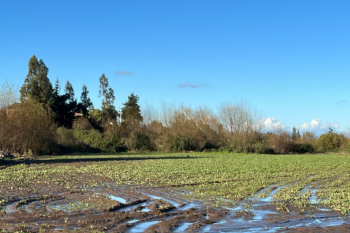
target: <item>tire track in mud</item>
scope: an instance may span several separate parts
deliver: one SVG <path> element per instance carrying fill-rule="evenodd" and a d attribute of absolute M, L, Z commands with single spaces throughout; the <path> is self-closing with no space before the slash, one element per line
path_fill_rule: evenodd
<path fill-rule="evenodd" d="M 151 190 L 147 189 L 137 190 L 131 190 L 127 188 L 119 187 L 117 189 L 104 187 L 93 190 L 78 190 L 74 192 L 67 192 L 42 196 L 32 197 L 7 198 L 2 204 L 2 210 L 0 214 L 0 228 L 10 232 L 17 231 L 23 231 L 36 232 L 43 230 L 55 231 L 85 229 L 112 232 L 128 231 L 132 232 L 157 230 L 161 232 L 166 232 L 170 229 L 174 229 L 183 222 L 189 221 L 198 221 L 206 219 L 197 207 L 203 207 L 199 204 L 193 205 L 188 205 L 189 202 L 182 199 L 166 193 L 164 190 Z"/>
<path fill-rule="evenodd" d="M 327 226 L 331 224 L 350 223 L 347 218 L 339 218 L 339 213 L 335 211 L 312 212 L 301 215 L 297 210 L 287 213 L 279 212 L 273 204 L 274 195 L 284 188 L 303 180 L 284 184 L 275 184 L 264 188 L 253 195 L 233 204 L 237 207 L 231 208 L 213 208 L 206 206 L 200 201 L 189 201 L 181 195 L 187 192 L 172 190 L 165 188 L 138 188 L 125 186 L 107 185 L 91 188 L 74 190 L 69 192 L 50 193 L 48 188 L 46 195 L 11 197 L 2 200 L 0 216 L 0 228 L 9 232 L 20 231 L 38 232 L 42 230 L 51 231 L 75 230 L 82 231 L 127 232 L 182 232 L 186 231 L 201 232 L 223 232 L 238 231 L 248 232 L 265 231 L 267 228 L 277 230 L 297 225 L 302 227 L 317 226 Z M 306 192 L 310 188 L 306 185 L 300 192 Z"/>

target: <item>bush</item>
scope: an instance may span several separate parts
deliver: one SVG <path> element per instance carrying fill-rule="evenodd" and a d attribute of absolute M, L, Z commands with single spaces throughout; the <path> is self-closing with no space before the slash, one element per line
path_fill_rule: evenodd
<path fill-rule="evenodd" d="M 58 148 L 54 138 L 54 134 L 56 127 L 48 111 L 41 106 L 43 105 L 28 101 L 27 102 L 15 105 L 15 108 L 11 109 L 11 112 L 7 113 L 6 111 L 0 111 L 0 150 L 9 151 L 12 153 L 25 154 L 31 157 L 36 155 L 57 153 Z"/>
<path fill-rule="evenodd" d="M 253 145 L 254 149 L 254 152 L 258 154 L 273 154 L 275 153 L 273 149 L 268 146 L 268 143 L 259 142 Z"/>
<path fill-rule="evenodd" d="M 288 153 L 291 151 L 293 144 L 291 137 L 287 132 L 282 132 L 278 134 L 269 134 L 268 137 L 269 148 L 272 148 L 274 152 L 283 154 Z"/>
<path fill-rule="evenodd" d="M 75 125 L 75 129 L 80 130 L 91 130 L 95 128 L 93 126 L 88 119 L 84 117 L 81 117 L 75 121 L 74 124 Z"/>
<path fill-rule="evenodd" d="M 346 145 L 347 141 L 344 135 L 335 133 L 331 131 L 326 134 L 322 134 L 318 139 L 315 144 L 318 150 L 323 152 L 338 151 L 341 147 Z"/>
<path fill-rule="evenodd" d="M 217 151 L 219 147 L 210 141 L 208 140 L 206 141 L 205 142 L 203 146 L 202 145 L 201 151 Z"/>
<path fill-rule="evenodd" d="M 108 138 L 104 137 L 100 131 L 96 130 L 74 130 L 73 133 L 74 137 L 78 143 L 83 148 L 87 151 L 96 152 L 101 150 L 104 151 L 115 151 L 111 142 Z"/>
<path fill-rule="evenodd" d="M 136 132 L 131 135 L 131 138 L 129 147 L 134 150 L 141 151 L 145 151 L 154 149 L 153 148 L 150 138 L 149 136 L 145 134 L 140 132 Z"/>
<path fill-rule="evenodd" d="M 94 152 L 105 151 L 112 152 L 116 151 L 116 147 L 112 140 L 108 138 L 103 136 L 101 132 L 97 130 L 75 130 L 63 128 L 62 127 L 57 129 L 56 134 L 57 143 L 60 145 L 61 152 L 75 152 L 79 151 L 86 152 Z"/>
<path fill-rule="evenodd" d="M 223 147 L 225 146 L 221 147 L 218 149 L 218 152 L 224 153 L 228 153 L 232 152 L 232 148 L 228 147 Z"/>
<path fill-rule="evenodd" d="M 190 138 L 183 136 L 178 135 L 175 137 L 171 135 L 168 135 L 165 139 L 164 146 L 165 151 L 172 152 L 191 151 L 195 151 L 199 150 L 199 145 L 191 138 Z"/>
<path fill-rule="evenodd" d="M 311 144 L 306 143 L 302 144 L 294 144 L 292 147 L 292 152 L 297 153 L 314 153 L 315 151 L 315 149 L 313 145 Z"/>
<path fill-rule="evenodd" d="M 73 133 L 74 130 L 65 128 L 63 127 L 59 127 L 56 131 L 56 139 L 57 143 L 59 146 L 59 152 L 62 153 L 69 153 L 74 152 L 85 151 L 78 145 L 77 141 L 74 136 Z"/>

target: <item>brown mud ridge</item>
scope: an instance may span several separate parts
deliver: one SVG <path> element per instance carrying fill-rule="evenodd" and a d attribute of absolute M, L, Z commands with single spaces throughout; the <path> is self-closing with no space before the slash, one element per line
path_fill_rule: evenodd
<path fill-rule="evenodd" d="M 331 211 L 317 204 L 316 200 L 311 200 L 312 205 L 305 212 L 287 203 L 289 212 L 278 211 L 279 203 L 272 203 L 272 197 L 280 187 L 273 189 L 267 197 L 261 198 L 257 195 L 233 204 L 233 208 L 220 207 L 214 208 L 204 204 L 200 201 L 190 201 L 184 198 L 184 194 L 189 192 L 178 188 L 174 189 L 164 188 L 147 188 L 128 186 L 119 186 L 109 183 L 101 183 L 101 185 L 93 187 L 86 187 L 68 192 L 63 188 L 42 184 L 36 192 L 24 192 L 12 187 L 6 191 L 0 190 L 1 203 L 0 222 L 0 229 L 6 232 L 22 231 L 27 232 L 62 232 L 66 231 L 79 232 L 89 232 L 93 231 L 104 232 L 346 232 L 350 230 L 350 218 L 342 216 L 338 211 Z M 271 191 L 271 186 L 265 189 Z"/>

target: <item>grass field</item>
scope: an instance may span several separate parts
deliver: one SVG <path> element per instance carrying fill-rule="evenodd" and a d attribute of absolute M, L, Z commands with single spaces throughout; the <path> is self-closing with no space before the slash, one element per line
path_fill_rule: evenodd
<path fill-rule="evenodd" d="M 40 157 L 29 166 L 24 164 L 9 167 L 0 170 L 0 190 L 4 190 L 0 199 L 0 204 L 5 201 L 4 193 L 9 192 L 28 193 L 37 191 L 42 184 L 46 185 L 58 186 L 67 190 L 75 190 L 84 187 L 99 187 L 102 180 L 122 185 L 150 187 L 167 187 L 171 189 L 188 190 L 187 198 L 203 200 L 213 206 L 234 205 L 235 202 L 258 193 L 260 197 L 278 189 L 273 199 L 283 209 L 288 210 L 287 204 L 292 204 L 302 209 L 310 205 L 313 196 L 316 201 L 334 210 L 339 210 L 345 215 L 349 215 L 350 205 L 350 156 L 337 154 L 281 155 L 230 154 L 198 153 L 163 154 L 158 153 L 132 154 L 108 154 L 76 155 L 48 157 Z"/>

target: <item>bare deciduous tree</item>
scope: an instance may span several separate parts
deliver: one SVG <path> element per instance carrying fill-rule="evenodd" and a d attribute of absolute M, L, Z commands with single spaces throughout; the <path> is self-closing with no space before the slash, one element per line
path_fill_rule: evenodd
<path fill-rule="evenodd" d="M 11 105 L 17 102 L 19 102 L 19 89 L 17 88 L 13 85 L 6 82 L 0 88 L 0 109 L 6 109 Z"/>
<path fill-rule="evenodd" d="M 233 146 L 240 145 L 246 145 L 253 142 L 256 135 L 256 132 L 260 133 L 261 125 L 261 120 L 260 114 L 250 106 L 247 102 L 239 101 L 234 102 L 223 102 L 220 106 L 218 110 L 219 115 L 219 119 L 224 128 L 228 132 L 231 143 Z"/>

